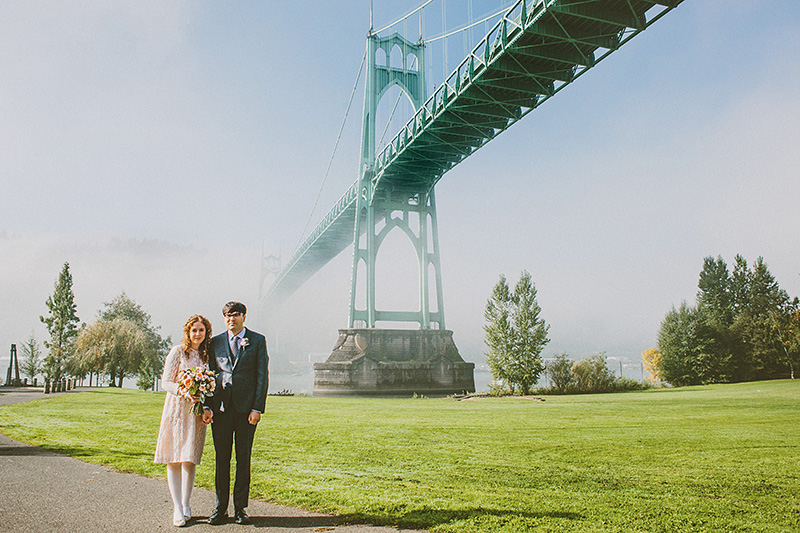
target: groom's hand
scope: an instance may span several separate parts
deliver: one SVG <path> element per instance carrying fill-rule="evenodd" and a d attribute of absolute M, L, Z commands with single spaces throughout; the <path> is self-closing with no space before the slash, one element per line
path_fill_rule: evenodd
<path fill-rule="evenodd" d="M 212 422 L 213 417 L 213 413 L 210 409 L 206 408 L 205 408 L 202 415 L 202 419 L 201 420 L 203 424 L 208 424 Z"/>
<path fill-rule="evenodd" d="M 251 411 L 248 418 L 248 422 L 252 425 L 257 425 L 260 420 L 261 416 L 261 414 L 257 411 L 251 410 Z"/>

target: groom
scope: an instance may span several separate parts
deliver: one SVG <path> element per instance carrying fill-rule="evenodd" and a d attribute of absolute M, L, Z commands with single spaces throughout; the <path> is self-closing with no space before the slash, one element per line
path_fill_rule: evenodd
<path fill-rule="evenodd" d="M 250 520 L 245 510 L 248 504 L 250 481 L 251 450 L 256 427 L 265 409 L 268 385 L 268 356 L 265 336 L 243 327 L 247 309 L 241 302 L 228 302 L 223 309 L 227 331 L 211 338 L 209 365 L 217 374 L 215 395 L 210 398 L 205 406 L 203 422 L 212 422 L 212 431 L 216 457 L 215 485 L 216 491 L 216 508 L 208 520 L 213 526 L 227 521 L 230 492 L 230 470 L 233 447 L 236 457 L 236 472 L 233 495 L 236 524 L 249 524 Z"/>

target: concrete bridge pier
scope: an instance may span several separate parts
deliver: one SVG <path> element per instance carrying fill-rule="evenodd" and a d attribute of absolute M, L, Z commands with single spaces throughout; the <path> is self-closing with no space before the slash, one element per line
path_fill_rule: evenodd
<path fill-rule="evenodd" d="M 339 329 L 339 337 L 329 358 L 324 362 L 315 364 L 314 396 L 410 396 L 416 393 L 428 396 L 441 396 L 475 391 L 474 378 L 474 363 L 464 362 L 453 340 L 453 332 L 448 330 L 415 330 L 360 328 Z"/>

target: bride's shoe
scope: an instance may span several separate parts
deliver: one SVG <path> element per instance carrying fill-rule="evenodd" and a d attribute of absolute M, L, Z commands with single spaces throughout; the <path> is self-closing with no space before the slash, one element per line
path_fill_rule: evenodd
<path fill-rule="evenodd" d="M 173 513 L 173 526 L 177 527 L 181 527 L 186 525 L 186 520 L 184 516 L 183 515 L 182 511 L 177 511 Z"/>
<path fill-rule="evenodd" d="M 190 507 L 188 505 L 183 508 L 183 515 L 185 520 L 188 521 L 192 516 Z"/>

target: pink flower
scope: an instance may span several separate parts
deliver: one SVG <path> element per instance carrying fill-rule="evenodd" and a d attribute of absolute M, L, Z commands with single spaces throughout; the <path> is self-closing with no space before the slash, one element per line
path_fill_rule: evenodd
<path fill-rule="evenodd" d="M 203 403 L 208 397 L 213 396 L 213 392 L 215 388 L 215 373 L 204 367 L 197 367 L 199 368 L 184 369 L 179 372 L 177 380 L 179 397 L 180 396 L 193 403 L 191 409 L 193 414 L 201 415 L 203 411 Z M 195 401 L 195 397 L 200 397 L 199 401 Z"/>

